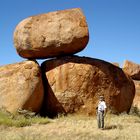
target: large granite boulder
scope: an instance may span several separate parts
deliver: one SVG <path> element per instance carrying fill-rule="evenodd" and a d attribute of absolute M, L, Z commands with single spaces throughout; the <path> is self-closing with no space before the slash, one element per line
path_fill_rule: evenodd
<path fill-rule="evenodd" d="M 132 79 L 136 80 L 140 80 L 140 65 L 127 60 L 124 62 L 123 68 L 124 72 L 125 72 L 130 76 L 131 76 Z"/>
<path fill-rule="evenodd" d="M 114 113 L 129 112 L 135 93 L 135 89 L 133 81 L 119 67 L 117 67 L 110 63 L 101 60 L 83 57 L 71 56 L 63 57 L 46 61 L 42 64 L 43 78 L 44 76 L 45 93 L 43 109 L 46 114 L 51 117 L 60 113 L 78 113 L 88 115 L 95 115 L 97 103 L 98 103 L 99 95 L 104 95 L 109 110 Z"/>
<path fill-rule="evenodd" d="M 53 57 L 61 55 L 72 54 L 76 53 L 82 50 L 86 47 L 89 38 L 88 29 L 85 17 L 82 12 L 79 8 L 74 8 L 76 9 L 72 9 L 48 13 L 30 17 L 26 19 L 19 23 L 15 30 L 14 35 L 14 43 L 16 48 L 19 55 L 25 58 L 46 58 Z"/>
<path fill-rule="evenodd" d="M 3 109 L 4 109 L 12 113 L 14 113 L 19 109 L 24 109 L 29 110 L 35 112 L 39 112 L 42 104 L 44 94 L 44 90 L 43 88 L 41 72 L 39 66 L 36 62 L 32 61 L 23 61 L 25 62 L 18 63 L 2 66 L 0 68 L 0 108 Z"/>

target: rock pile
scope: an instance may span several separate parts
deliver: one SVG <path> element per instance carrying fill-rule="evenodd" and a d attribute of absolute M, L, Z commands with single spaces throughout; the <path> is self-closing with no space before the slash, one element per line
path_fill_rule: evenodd
<path fill-rule="evenodd" d="M 47 115 L 52 117 L 60 113 L 75 113 L 89 115 L 95 115 L 95 108 L 97 105 L 99 95 L 104 95 L 107 103 L 108 109 L 115 113 L 128 112 L 131 106 L 135 93 L 135 89 L 134 84 L 130 77 L 119 68 L 110 63 L 100 60 L 91 58 L 74 56 L 74 54 L 84 49 L 88 43 L 89 37 L 88 29 L 85 17 L 80 9 L 76 8 L 77 9 L 72 9 L 54 12 L 30 17 L 22 21 L 16 28 L 14 34 L 14 43 L 19 55 L 24 58 L 30 59 L 24 62 L 0 67 L 0 108 L 4 107 L 9 111 L 13 113 L 19 108 L 29 110 L 36 112 L 41 112 L 42 115 Z M 42 63 L 41 67 L 35 62 L 31 60 L 32 59 L 41 59 L 52 58 Z"/>

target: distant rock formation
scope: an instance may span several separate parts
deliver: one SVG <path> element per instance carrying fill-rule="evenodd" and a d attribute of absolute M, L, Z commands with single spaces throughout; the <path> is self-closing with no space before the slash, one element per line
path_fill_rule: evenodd
<path fill-rule="evenodd" d="M 136 93 L 133 101 L 133 105 L 131 106 L 136 107 L 140 110 L 140 81 L 136 80 L 134 80 L 136 91 Z"/>
<path fill-rule="evenodd" d="M 130 75 L 132 79 L 136 80 L 140 80 L 140 65 L 130 61 L 126 60 L 124 63 L 123 67 L 123 71 L 129 75 L 129 77 Z"/>
<path fill-rule="evenodd" d="M 19 109 L 25 109 L 36 112 L 39 112 L 41 107 L 44 94 L 44 91 L 42 81 L 41 72 L 39 67 L 37 63 L 33 61 L 24 61 L 24 62 L 12 64 L 0 67 L 0 108 L 3 108 L 8 111 L 12 113 L 14 113 Z"/>
<path fill-rule="evenodd" d="M 120 67 L 119 63 L 115 62 L 112 63 L 112 64 L 118 67 Z"/>
<path fill-rule="evenodd" d="M 19 23 L 19 24 L 16 28 L 14 34 L 14 43 L 18 53 L 21 57 L 28 58 L 46 58 L 59 56 L 63 55 L 72 54 L 76 53 L 84 49 L 88 43 L 89 37 L 88 29 L 85 17 L 82 12 L 79 8 L 74 8 L 76 9 L 72 9 L 48 13 L 30 17 L 26 19 Z"/>
<path fill-rule="evenodd" d="M 115 113 L 120 113 L 125 111 L 128 112 L 131 106 L 135 93 L 135 89 L 133 81 L 119 68 L 107 62 L 101 60 L 83 57 L 71 56 L 66 56 L 68 57 L 63 57 L 46 61 L 42 65 L 42 69 L 44 76 L 45 97 L 44 102 L 45 102 L 43 106 L 46 113 L 51 116 L 55 115 L 58 113 L 76 113 L 88 115 L 95 115 L 97 103 L 99 99 L 99 95 L 104 95 L 107 103 L 108 109 Z"/>
<path fill-rule="evenodd" d="M 133 102 L 132 107 L 135 107 L 140 110 L 140 64 L 137 64 L 131 61 L 126 60 L 124 63 L 123 67 L 123 71 L 129 75 L 133 79 L 135 86 L 136 91 Z"/>

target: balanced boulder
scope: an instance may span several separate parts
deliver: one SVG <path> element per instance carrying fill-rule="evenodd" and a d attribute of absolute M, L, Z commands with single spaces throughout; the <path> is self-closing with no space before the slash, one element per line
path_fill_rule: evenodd
<path fill-rule="evenodd" d="M 35 112 L 39 112 L 42 104 L 44 93 L 44 89 L 43 89 L 41 73 L 39 66 L 36 62 L 32 61 L 23 61 L 25 62 L 18 63 L 2 66 L 0 68 L 0 108 L 10 112 L 13 113 L 14 113 L 19 109 L 24 109 L 29 110 Z"/>
<path fill-rule="evenodd" d="M 130 76 L 131 76 L 132 79 L 136 80 L 140 80 L 140 65 L 127 60 L 124 62 L 123 68 L 124 72 L 125 72 Z"/>
<path fill-rule="evenodd" d="M 102 60 L 95 59 L 83 57 L 71 56 L 67 56 L 65 57 L 61 57 L 57 59 L 47 60 L 42 64 L 42 68 L 44 80 L 45 90 L 44 105 L 44 111 L 48 116 L 50 115 L 51 117 L 60 113 L 78 113 L 88 115 L 95 115 L 96 111 L 96 108 L 100 95 L 104 95 L 105 99 L 107 103 L 108 109 L 114 113 L 129 112 L 135 93 L 135 89 L 133 81 L 119 67 L 117 67 L 110 63 L 106 62 Z"/>
<path fill-rule="evenodd" d="M 69 54 L 73 54 L 78 52 L 84 49 L 88 43 L 89 37 L 88 29 L 85 17 L 82 12 L 79 8 L 75 8 L 75 9 L 64 10 L 60 11 L 52 12 L 45 14 L 38 15 L 30 17 L 22 21 L 16 28 L 14 34 L 14 43 L 16 48 L 19 55 L 25 58 L 47 58 L 52 57 Z"/>

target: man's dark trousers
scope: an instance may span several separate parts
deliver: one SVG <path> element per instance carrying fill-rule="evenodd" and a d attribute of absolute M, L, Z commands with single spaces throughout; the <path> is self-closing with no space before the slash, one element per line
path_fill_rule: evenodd
<path fill-rule="evenodd" d="M 98 111 L 97 114 L 97 116 L 98 128 L 104 128 L 104 112 L 102 111 Z"/>

